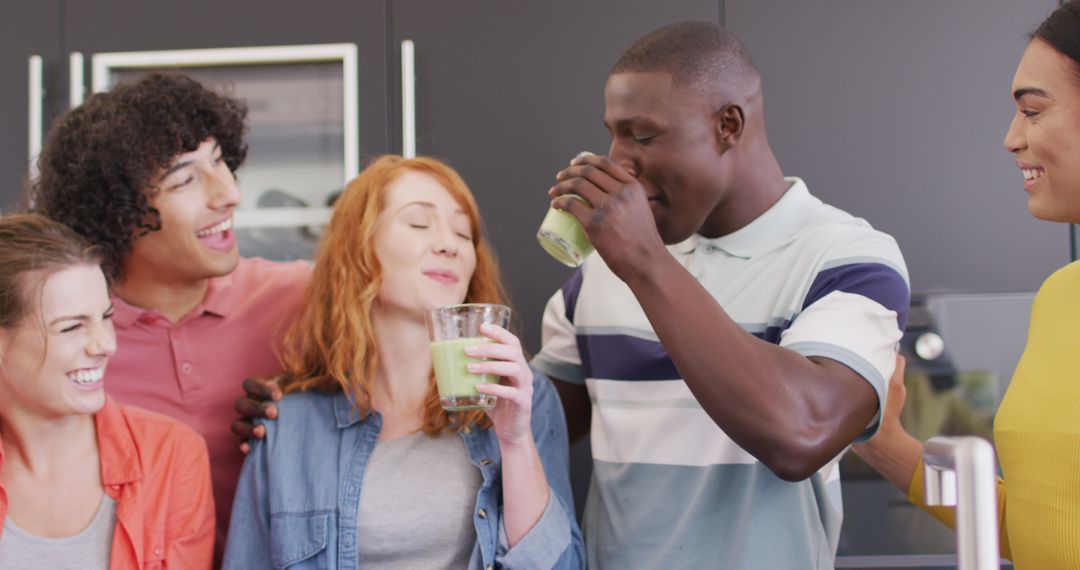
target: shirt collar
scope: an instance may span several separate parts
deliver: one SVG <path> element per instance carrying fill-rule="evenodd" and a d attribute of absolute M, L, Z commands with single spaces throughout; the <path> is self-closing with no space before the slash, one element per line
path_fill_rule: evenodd
<path fill-rule="evenodd" d="M 138 450 L 128 424 L 121 408 L 111 397 L 106 397 L 105 406 L 94 416 L 96 426 L 100 457 L 102 484 L 106 486 L 124 484 L 140 480 L 142 476 Z"/>
<path fill-rule="evenodd" d="M 334 410 L 338 428 L 343 429 L 347 428 L 364 419 L 360 412 L 354 404 L 352 398 L 343 392 L 338 392 L 334 394 Z M 375 415 L 375 412 L 370 413 Z"/>
<path fill-rule="evenodd" d="M 710 239 L 697 234 L 675 246 L 676 251 L 686 254 L 699 250 L 706 253 L 719 250 L 732 256 L 747 259 L 769 250 L 790 238 L 809 219 L 808 210 L 821 204 L 820 200 L 810 194 L 804 182 L 798 177 L 786 177 L 785 179 L 790 185 L 781 198 L 771 207 L 744 227 L 730 234 Z"/>
<path fill-rule="evenodd" d="M 224 276 L 210 278 L 207 291 L 201 303 L 194 308 L 188 316 L 196 316 L 207 313 L 222 317 L 226 317 L 234 306 L 238 303 L 243 292 L 232 286 L 235 279 L 235 275 L 240 269 L 239 265 L 236 270 Z M 142 315 L 161 315 L 156 309 L 145 309 L 131 304 L 114 294 L 112 298 L 114 309 L 114 323 L 122 328 L 131 327 Z"/>

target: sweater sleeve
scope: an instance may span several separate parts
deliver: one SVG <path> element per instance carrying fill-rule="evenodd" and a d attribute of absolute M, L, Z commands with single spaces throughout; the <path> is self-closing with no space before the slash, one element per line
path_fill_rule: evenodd
<path fill-rule="evenodd" d="M 956 522 L 955 507 L 933 506 L 928 506 L 925 501 L 924 472 L 924 464 L 922 459 L 920 458 L 908 490 L 908 500 L 915 504 L 938 520 L 952 529 L 956 530 Z M 1005 520 L 1006 496 L 1003 481 L 999 476 L 997 483 L 997 506 L 999 533 L 999 545 L 1001 557 L 1012 560 Z"/>

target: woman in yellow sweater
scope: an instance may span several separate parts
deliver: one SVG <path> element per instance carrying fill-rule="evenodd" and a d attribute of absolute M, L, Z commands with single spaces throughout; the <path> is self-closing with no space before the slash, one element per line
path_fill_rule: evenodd
<path fill-rule="evenodd" d="M 1035 298 L 1026 348 L 995 418 L 994 437 L 1003 475 L 998 487 L 1001 552 L 1019 568 L 1080 569 L 1080 262 L 1074 262 L 1051 275 Z M 1022 57 L 1012 84 L 1017 111 L 1003 142 L 1022 171 L 1031 214 L 1047 221 L 1080 223 L 1080 0 L 1075 0 L 1060 7 L 1039 26 Z M 900 365 L 892 381 L 880 432 L 867 443 L 855 447 L 855 451 L 895 485 L 908 492 L 909 500 L 923 506 L 922 444 L 903 430 L 898 419 L 904 400 L 903 369 Z M 940 520 L 954 527 L 953 508 L 927 508 Z"/>

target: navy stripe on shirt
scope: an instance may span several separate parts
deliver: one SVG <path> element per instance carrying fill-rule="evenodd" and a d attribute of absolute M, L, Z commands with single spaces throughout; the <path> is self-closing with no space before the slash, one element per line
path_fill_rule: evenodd
<path fill-rule="evenodd" d="M 561 289 L 563 295 L 565 308 L 565 316 L 572 325 L 574 320 L 574 313 L 581 288 L 583 280 L 583 275 L 582 268 L 578 267 L 571 277 L 565 282 Z"/>
<path fill-rule="evenodd" d="M 888 309 L 896 312 L 900 331 L 905 328 L 910 302 L 910 292 L 909 287 L 903 276 L 891 267 L 882 263 L 860 262 L 835 267 L 819 272 L 810 287 L 803 303 L 803 310 L 834 291 L 839 291 L 863 296 L 876 302 Z"/>
<path fill-rule="evenodd" d="M 773 344 L 779 345 L 782 333 L 788 329 L 791 325 L 792 321 L 788 320 L 784 320 L 780 326 L 769 326 L 762 332 L 753 332 L 752 335 L 758 338 Z"/>
<path fill-rule="evenodd" d="M 621 380 L 673 380 L 682 378 L 661 342 L 619 334 L 610 335 L 577 335 L 578 347 L 582 362 L 582 367 L 586 378 Z"/>
<path fill-rule="evenodd" d="M 582 363 L 582 370 L 586 378 L 593 378 L 613 380 L 642 380 L 649 381 L 682 379 L 676 366 L 660 342 L 623 334 L 580 334 L 576 336 Z M 781 333 L 791 326 L 791 321 L 785 320 L 778 326 L 768 326 L 764 330 L 750 333 L 754 336 L 774 344 L 779 344 Z"/>

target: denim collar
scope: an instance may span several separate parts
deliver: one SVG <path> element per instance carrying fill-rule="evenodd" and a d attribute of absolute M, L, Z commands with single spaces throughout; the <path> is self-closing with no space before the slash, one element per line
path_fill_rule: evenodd
<path fill-rule="evenodd" d="M 345 429 L 365 419 L 361 413 L 354 404 L 351 397 L 343 392 L 335 393 L 333 402 L 336 421 L 338 429 Z M 375 414 L 375 412 L 370 413 Z"/>

